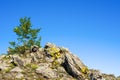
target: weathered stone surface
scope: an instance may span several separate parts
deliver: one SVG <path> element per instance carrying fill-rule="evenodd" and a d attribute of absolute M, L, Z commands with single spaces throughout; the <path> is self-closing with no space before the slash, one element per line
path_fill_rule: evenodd
<path fill-rule="evenodd" d="M 13 56 L 12 57 L 12 61 L 10 62 L 17 66 L 24 66 L 24 63 L 21 58 L 17 55 Z"/>
<path fill-rule="evenodd" d="M 34 53 L 30 53 L 32 60 L 32 62 L 38 62 L 38 59 L 35 57 L 38 56 Z"/>
<path fill-rule="evenodd" d="M 0 60 L 4 58 L 6 55 L 0 55 Z"/>
<path fill-rule="evenodd" d="M 17 67 L 13 68 L 10 72 L 22 72 L 24 70 L 20 69 L 22 68 Z"/>
<path fill-rule="evenodd" d="M 47 63 L 40 63 L 38 68 L 36 69 L 36 73 L 41 73 L 42 74 L 43 73 L 45 69 L 49 68 L 50 65 Z"/>
<path fill-rule="evenodd" d="M 78 79 L 84 79 L 84 77 L 82 73 L 81 71 L 80 73 L 80 69 L 84 66 L 83 65 L 79 66 L 77 64 L 74 60 L 74 56 L 69 53 L 66 53 L 65 56 L 65 63 L 64 61 L 63 65 L 68 73 L 72 76 Z"/>
<path fill-rule="evenodd" d="M 119 77 L 118 75 L 117 80 L 120 80 L 120 76 Z"/>
<path fill-rule="evenodd" d="M 25 76 L 21 73 L 18 73 L 15 77 L 15 78 L 20 79 L 21 79 Z"/>
<path fill-rule="evenodd" d="M 31 63 L 32 62 L 32 58 L 28 57 L 29 58 L 25 58 L 24 61 L 24 66 L 26 66 L 26 65 Z"/>
<path fill-rule="evenodd" d="M 74 78 L 68 77 L 70 78 L 66 77 L 63 77 L 59 80 L 76 80 Z"/>
<path fill-rule="evenodd" d="M 53 58 L 49 57 L 45 57 L 45 60 L 48 62 L 52 63 L 54 60 Z"/>
<path fill-rule="evenodd" d="M 56 47 L 56 45 L 52 43 L 48 42 L 45 46 L 45 50 L 47 48 Z"/>
<path fill-rule="evenodd" d="M 17 73 L 7 73 L 2 76 L 2 80 L 14 80 Z"/>
<path fill-rule="evenodd" d="M 58 67 L 57 70 L 59 73 L 66 73 L 66 71 L 64 67 Z"/>
<path fill-rule="evenodd" d="M 117 78 L 113 75 L 115 74 L 102 74 L 102 77 L 107 80 L 117 80 Z"/>
<path fill-rule="evenodd" d="M 94 70 L 90 69 L 89 68 L 87 72 L 85 72 L 86 67 L 78 57 L 72 54 L 69 50 L 69 49 L 62 47 L 58 47 L 54 44 L 50 43 L 47 43 L 44 48 L 33 47 L 32 46 L 30 52 L 28 49 L 28 51 L 26 50 L 24 54 L 14 54 L 4 55 L 0 56 L 0 80 L 94 80 L 92 79 L 99 80 L 120 80 L 120 77 L 117 78 L 113 75 L 104 74 L 99 71 L 100 70 Z"/>
<path fill-rule="evenodd" d="M 39 49 L 40 48 L 36 45 L 32 46 L 31 47 L 31 52 L 37 52 Z"/>
<path fill-rule="evenodd" d="M 40 64 L 38 68 L 36 69 L 36 73 L 38 73 L 49 79 L 52 78 L 56 78 L 57 76 L 56 72 L 57 73 L 54 69 L 49 68 L 49 64 L 45 63 L 41 63 L 43 64 Z"/>
<path fill-rule="evenodd" d="M 0 63 L 0 71 L 3 71 L 9 68 L 9 64 L 5 63 Z"/>
<path fill-rule="evenodd" d="M 93 69 L 89 69 L 89 78 L 92 80 L 92 79 L 99 80 L 120 80 L 118 79 L 112 74 L 106 74 L 102 73 L 98 70 Z"/>

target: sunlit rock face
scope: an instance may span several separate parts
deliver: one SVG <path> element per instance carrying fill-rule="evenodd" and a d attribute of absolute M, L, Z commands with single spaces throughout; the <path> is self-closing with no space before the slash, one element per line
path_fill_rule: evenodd
<path fill-rule="evenodd" d="M 0 58 L 0 80 L 120 80 L 119 76 L 117 79 L 114 75 L 112 75 L 102 74 L 99 70 L 89 69 L 79 58 L 69 51 L 69 49 L 63 47 L 59 47 L 52 43 L 47 43 L 44 48 L 38 48 L 40 47 L 33 45 L 32 47 L 31 45 L 31 50 L 26 50 L 24 54 L 15 54 L 1 55 Z"/>

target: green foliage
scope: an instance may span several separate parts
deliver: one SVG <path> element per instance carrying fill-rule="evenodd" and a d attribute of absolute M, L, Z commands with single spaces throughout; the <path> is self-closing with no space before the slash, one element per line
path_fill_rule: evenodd
<path fill-rule="evenodd" d="M 81 69 L 82 73 L 87 74 L 88 72 L 88 68 L 86 67 L 82 68 Z"/>
<path fill-rule="evenodd" d="M 36 45 L 40 47 L 42 46 L 40 46 L 41 38 L 42 37 L 38 37 L 38 33 L 39 33 L 41 29 L 33 29 L 31 23 L 30 18 L 24 17 L 26 18 L 21 18 L 20 21 L 20 25 L 15 27 L 13 30 L 16 34 L 17 36 L 17 41 L 15 42 L 9 42 L 11 46 L 10 48 L 9 46 L 9 54 L 20 53 L 24 53 L 26 49 L 30 49 L 31 46 Z"/>
<path fill-rule="evenodd" d="M 57 60 L 58 59 L 61 57 L 60 49 L 55 46 L 52 47 L 47 49 L 47 50 L 51 56 L 53 60 L 52 65 L 52 67 L 53 69 L 58 67 L 60 64 Z"/>
<path fill-rule="evenodd" d="M 60 58 L 61 57 L 60 50 L 60 49 L 56 47 L 52 47 L 48 49 L 48 51 L 53 58 L 56 59 Z"/>

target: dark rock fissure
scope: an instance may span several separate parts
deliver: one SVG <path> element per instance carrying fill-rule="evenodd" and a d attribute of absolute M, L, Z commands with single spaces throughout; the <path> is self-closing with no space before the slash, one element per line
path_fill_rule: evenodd
<path fill-rule="evenodd" d="M 78 79 L 78 75 L 74 75 L 76 74 L 70 70 L 72 69 L 68 66 L 71 66 L 69 65 L 67 60 L 66 59 L 65 57 L 65 61 L 62 65 L 68 74 L 72 76 L 73 77 Z"/>

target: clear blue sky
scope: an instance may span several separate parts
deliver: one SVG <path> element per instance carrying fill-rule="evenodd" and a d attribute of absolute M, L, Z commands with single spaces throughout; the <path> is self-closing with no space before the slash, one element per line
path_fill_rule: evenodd
<path fill-rule="evenodd" d="M 72 52 L 78 56 L 89 68 L 93 68 L 101 70 L 102 72 L 115 74 L 116 76 L 120 75 L 120 0 L 0 0 L 0 49 L 0 53 L 6 53 L 7 49 L 9 45 L 8 41 L 14 41 L 16 37 L 16 36 L 12 31 L 12 30 L 15 26 L 19 25 L 19 18 L 26 16 L 31 18 L 32 23 L 34 28 L 38 28 L 41 27 L 42 29 L 41 33 L 42 39 L 42 46 L 44 46 L 46 42 L 52 42 L 59 46 L 63 46 L 69 48 L 71 52 Z"/>

